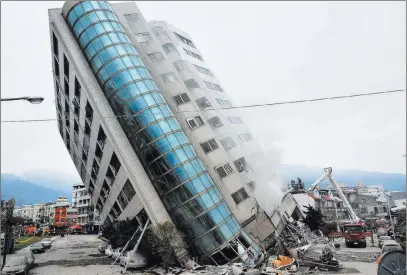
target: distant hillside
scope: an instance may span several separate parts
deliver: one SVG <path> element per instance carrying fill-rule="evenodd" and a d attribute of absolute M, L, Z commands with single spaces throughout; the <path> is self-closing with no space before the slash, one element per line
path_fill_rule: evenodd
<path fill-rule="evenodd" d="M 58 196 L 66 196 L 71 201 L 71 192 L 73 184 L 79 182 L 76 177 L 72 177 L 69 175 L 62 175 L 54 173 L 42 173 L 36 171 L 28 173 L 24 173 L 22 177 L 17 176 L 13 174 L 1 174 L 1 195 L 4 200 L 10 197 L 15 197 L 17 201 L 17 205 L 21 205 L 25 203 L 35 203 L 40 202 L 55 201 Z M 335 180 L 339 183 L 343 183 L 349 186 L 353 186 L 359 181 L 366 185 L 370 185 L 383 184 L 386 190 L 391 191 L 406 191 L 406 174 L 372 172 L 344 169 L 343 170 L 334 168 L 333 173 Z M 283 164 L 281 167 L 281 172 L 287 184 L 298 177 L 302 179 L 307 185 L 311 184 L 323 174 L 323 168 L 309 167 L 298 165 L 293 165 Z M 325 187 L 326 182 L 321 184 Z"/>
<path fill-rule="evenodd" d="M 345 184 L 348 186 L 353 186 L 359 181 L 366 185 L 370 185 L 383 184 L 384 188 L 389 191 L 406 191 L 406 175 L 397 173 L 386 173 L 362 171 L 347 169 L 337 169 L 333 168 L 333 172 L 332 174 L 336 182 Z M 282 171 L 281 172 L 286 182 L 288 183 L 292 180 L 294 180 L 298 177 L 307 184 L 311 184 L 317 180 L 323 173 L 323 168 L 309 167 L 298 165 L 283 164 L 281 167 Z M 325 182 L 321 183 L 324 187 Z"/>
<path fill-rule="evenodd" d="M 30 204 L 41 202 L 55 201 L 59 196 L 66 196 L 71 202 L 71 192 L 67 191 L 59 191 L 49 188 L 41 186 L 35 183 L 22 178 L 12 174 L 1 174 L 1 195 L 2 199 L 7 199 L 11 197 L 15 197 L 17 205 Z M 59 184 L 56 181 L 55 184 Z"/>

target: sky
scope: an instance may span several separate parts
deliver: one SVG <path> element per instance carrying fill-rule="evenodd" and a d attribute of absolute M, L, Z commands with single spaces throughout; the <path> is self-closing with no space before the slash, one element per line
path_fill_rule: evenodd
<path fill-rule="evenodd" d="M 401 1 L 337 2 L 324 1 L 318 2 L 186 2 L 163 2 L 139 1 L 138 5 L 147 20 L 164 20 L 190 34 L 209 66 L 233 101 L 235 106 L 384 91 L 406 88 L 406 3 Z M 321 167 L 329 165 L 337 169 L 353 169 L 405 174 L 406 159 L 401 156 L 406 153 L 406 93 L 277 106 L 244 109 L 240 111 L 245 122 L 251 129 L 257 140 L 266 146 L 276 146 L 283 151 L 282 163 Z M 2 1 L 1 9 L 1 97 L 41 96 L 46 99 L 41 105 L 34 105 L 22 101 L 1 103 L 1 121 L 14 120 L 56 118 L 52 74 L 51 55 L 47 9 L 62 7 L 63 2 L 6 2 Z M 56 121 L 27 123 L 1 123 L 1 172 L 20 174 L 45 171 L 79 180 L 78 174 L 59 134 Z"/>

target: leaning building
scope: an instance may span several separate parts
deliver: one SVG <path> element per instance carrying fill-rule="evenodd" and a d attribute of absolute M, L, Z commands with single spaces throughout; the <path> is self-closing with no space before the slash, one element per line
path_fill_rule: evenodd
<path fill-rule="evenodd" d="M 110 4 L 104 1 L 67 1 L 61 9 L 49 9 L 49 21 L 58 126 L 62 138 L 102 221 L 137 217 L 142 223 L 149 219 L 154 224 L 171 220 L 186 236 L 191 255 L 204 262 L 209 260 L 216 264 L 223 264 L 239 257 L 244 261 L 255 262 L 260 252 L 259 243 L 273 232 L 272 226 L 265 226 L 264 220 L 259 221 L 255 218 L 257 203 L 251 195 L 256 186 L 254 178 L 262 158 L 262 151 L 246 126 L 213 72 L 208 68 L 203 55 L 188 34 L 163 21 L 146 21 L 134 2 Z"/>

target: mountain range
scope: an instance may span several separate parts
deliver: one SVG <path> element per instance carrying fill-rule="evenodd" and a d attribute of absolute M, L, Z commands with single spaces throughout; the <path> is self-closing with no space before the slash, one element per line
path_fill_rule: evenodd
<path fill-rule="evenodd" d="M 7 199 L 13 196 L 16 200 L 16 205 L 20 206 L 24 204 L 34 204 L 40 202 L 45 202 L 54 201 L 60 196 L 66 196 L 70 201 L 72 195 L 70 190 L 65 189 L 67 188 L 58 189 L 58 182 L 54 180 L 54 187 L 57 188 L 52 188 L 42 185 L 44 183 L 40 181 L 31 180 L 28 178 L 19 176 L 12 174 L 1 174 L 1 199 Z"/>
<path fill-rule="evenodd" d="M 16 198 L 16 205 L 41 202 L 55 201 L 58 196 L 66 196 L 70 201 L 72 194 L 72 185 L 81 181 L 77 175 L 69 175 L 53 171 L 36 171 L 25 173 L 21 175 L 9 174 L 1 174 L 1 199 L 8 199 L 10 196 Z M 406 191 L 406 175 L 399 173 L 386 173 L 362 171 L 349 169 L 334 169 L 332 175 L 338 183 L 342 183 L 348 186 L 353 186 L 359 181 L 365 185 L 373 185 L 382 184 L 387 191 Z M 317 180 L 324 172 L 322 168 L 304 166 L 300 165 L 282 164 L 280 171 L 284 179 L 287 184 L 298 177 L 308 186 Z M 322 186 L 329 183 L 325 181 Z"/>
<path fill-rule="evenodd" d="M 406 175 L 399 173 L 387 173 L 363 171 L 350 169 L 337 169 L 333 168 L 332 172 L 332 176 L 337 183 L 342 183 L 349 187 L 354 186 L 359 182 L 365 185 L 377 185 L 382 184 L 387 191 L 406 191 Z M 324 174 L 323 168 L 309 167 L 301 165 L 281 164 L 281 174 L 287 183 L 291 180 L 296 180 L 298 176 L 307 186 L 313 183 Z M 321 186 L 330 183 L 326 180 L 321 183 Z"/>

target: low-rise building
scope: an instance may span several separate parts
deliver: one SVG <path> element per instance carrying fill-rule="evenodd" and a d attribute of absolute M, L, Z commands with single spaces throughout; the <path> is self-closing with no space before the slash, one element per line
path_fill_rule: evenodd
<path fill-rule="evenodd" d="M 35 205 L 34 203 L 33 214 L 33 218 L 34 222 L 43 223 L 44 223 L 44 218 L 45 204 L 43 203 L 36 203 Z"/>
<path fill-rule="evenodd" d="M 406 205 L 406 192 L 396 191 L 391 191 L 390 193 L 389 191 L 387 195 L 389 196 L 390 202 L 391 207 L 395 207 L 399 206 Z"/>
<path fill-rule="evenodd" d="M 69 207 L 67 209 L 67 224 L 69 227 L 77 224 L 78 222 L 78 210 L 77 208 Z"/>
<path fill-rule="evenodd" d="M 383 185 L 365 186 L 360 184 L 353 187 L 348 187 L 344 184 L 340 184 L 340 188 L 358 217 L 363 219 L 368 218 L 381 218 L 388 215 L 387 201 L 384 194 L 380 190 L 384 190 Z M 334 188 L 328 184 L 327 189 L 323 189 L 319 191 L 321 195 L 320 203 L 318 205 L 324 215 L 328 216 L 328 219 L 334 219 L 337 217 L 340 219 L 349 219 L 348 211 L 343 204 Z M 330 191 L 332 193 L 332 197 L 328 196 Z M 335 215 L 337 211 L 339 215 Z M 336 205 L 333 205 L 335 201 Z"/>
<path fill-rule="evenodd" d="M 13 216 L 16 217 L 22 217 L 22 207 L 18 206 L 15 206 L 13 212 Z"/>
<path fill-rule="evenodd" d="M 34 206 L 30 204 L 26 204 L 22 206 L 21 211 L 21 217 L 26 218 L 24 219 L 29 219 L 34 220 Z"/>
<path fill-rule="evenodd" d="M 69 202 L 67 198 L 68 197 L 59 196 L 57 199 L 55 204 L 57 205 L 55 206 L 69 206 Z"/>
<path fill-rule="evenodd" d="M 315 201 L 315 208 L 320 209 L 323 215 L 326 216 L 327 220 L 338 220 L 347 219 L 348 217 L 347 211 L 343 204 L 342 200 L 338 196 L 334 190 L 324 189 L 314 190 L 311 196 Z"/>
<path fill-rule="evenodd" d="M 94 209 L 91 204 L 91 200 L 90 196 L 87 191 L 85 185 L 82 183 L 78 184 L 73 185 L 72 200 L 72 207 L 77 209 L 78 210 L 77 217 L 77 223 L 82 225 L 87 224 L 93 220 L 94 213 L 92 216 L 92 211 L 93 213 Z"/>
<path fill-rule="evenodd" d="M 51 202 L 45 203 L 44 208 L 44 219 L 45 223 L 53 224 L 53 222 L 55 210 L 56 203 L 49 201 Z"/>

